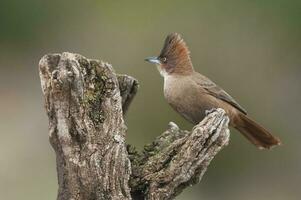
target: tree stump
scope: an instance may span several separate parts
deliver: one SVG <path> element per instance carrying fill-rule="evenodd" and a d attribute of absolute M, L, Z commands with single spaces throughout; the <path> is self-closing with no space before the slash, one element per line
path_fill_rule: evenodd
<path fill-rule="evenodd" d="M 46 55 L 40 60 L 39 67 L 42 90 L 45 97 L 45 106 L 49 121 L 49 140 L 56 154 L 58 181 L 59 186 L 57 200 L 112 200 L 143 199 L 153 200 L 172 199 L 186 187 L 198 183 L 201 179 L 212 159 L 229 141 L 228 117 L 222 109 L 213 110 L 197 125 L 190 131 L 180 130 L 177 125 L 171 122 L 167 130 L 155 139 L 153 143 L 145 146 L 144 151 L 140 153 L 136 151 L 134 147 L 125 144 L 126 128 L 124 116 L 138 89 L 138 81 L 129 76 L 116 74 L 111 65 L 105 62 L 86 58 L 78 54 L 69 53 L 65 52 L 61 54 L 52 54 Z"/>

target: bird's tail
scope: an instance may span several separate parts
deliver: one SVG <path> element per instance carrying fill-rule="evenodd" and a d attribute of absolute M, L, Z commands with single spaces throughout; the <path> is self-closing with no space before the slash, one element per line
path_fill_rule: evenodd
<path fill-rule="evenodd" d="M 235 128 L 239 130 L 247 139 L 259 148 L 262 149 L 268 149 L 274 146 L 282 144 L 281 143 L 281 142 L 278 138 L 274 136 L 267 130 L 244 114 L 243 113 L 239 113 L 239 114 L 235 121 Z"/>

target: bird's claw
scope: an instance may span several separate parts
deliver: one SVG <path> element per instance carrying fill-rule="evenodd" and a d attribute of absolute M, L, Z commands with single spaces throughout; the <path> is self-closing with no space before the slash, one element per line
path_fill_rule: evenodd
<path fill-rule="evenodd" d="M 206 109 L 205 114 L 208 115 L 216 111 L 218 109 L 214 108 L 209 109 L 211 110 L 207 110 Z"/>

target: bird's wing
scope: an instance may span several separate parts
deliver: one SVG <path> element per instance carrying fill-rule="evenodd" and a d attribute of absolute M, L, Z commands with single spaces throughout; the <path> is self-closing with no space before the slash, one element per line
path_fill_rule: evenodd
<path fill-rule="evenodd" d="M 228 103 L 236 108 L 242 112 L 242 113 L 247 114 L 246 110 L 235 101 L 233 97 L 232 97 L 226 92 L 205 76 L 198 74 L 196 78 L 195 76 L 195 80 L 197 83 L 199 85 L 204 89 L 211 95 Z"/>

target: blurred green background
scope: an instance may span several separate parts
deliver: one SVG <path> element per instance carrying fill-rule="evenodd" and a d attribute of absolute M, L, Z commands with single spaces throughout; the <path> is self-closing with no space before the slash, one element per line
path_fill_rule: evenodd
<path fill-rule="evenodd" d="M 233 129 L 230 144 L 214 159 L 201 183 L 185 190 L 177 199 L 236 200 L 295 200 L 300 199 L 301 171 L 300 125 L 301 81 L 301 0 L 229 0 L 225 1 L 211 0 L 178 1 L 174 0 L 154 1 L 122 1 L 28 0 L 0 0 L 0 176 L 0 199 L 11 200 L 21 199 L 26 200 L 52 200 L 56 198 L 57 182 L 54 153 L 48 141 L 48 120 L 45 113 L 38 73 L 38 61 L 45 53 L 67 51 L 79 53 L 87 57 L 101 59 L 110 62 L 118 73 L 125 73 L 136 77 L 140 82 L 140 90 L 131 107 L 126 120 L 128 127 L 127 141 L 140 149 L 165 130 L 169 121 L 174 121 L 182 128 L 188 129 L 192 127 L 169 107 L 163 97 L 163 81 L 156 68 L 142 60 L 147 56 L 158 55 L 165 37 L 169 32 L 180 32 L 190 47 L 193 62 L 196 70 L 208 76 L 220 85 L 247 109 L 250 115 L 277 135 L 283 140 L 283 145 L 270 151 L 259 151 Z"/>

